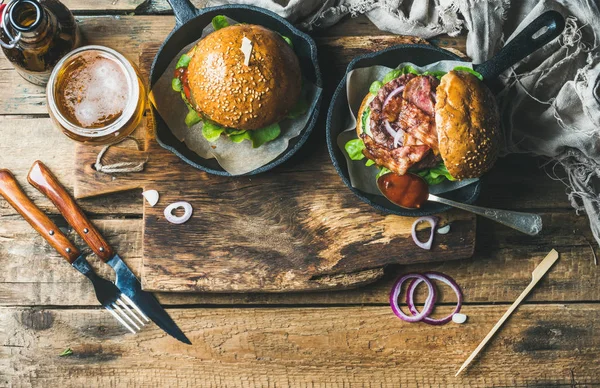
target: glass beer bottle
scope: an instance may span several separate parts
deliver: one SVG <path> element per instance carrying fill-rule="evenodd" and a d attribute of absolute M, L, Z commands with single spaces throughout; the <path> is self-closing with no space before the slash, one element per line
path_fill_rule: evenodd
<path fill-rule="evenodd" d="M 60 59 L 69 52 L 80 45 L 81 38 L 77 24 L 70 10 L 58 0 L 12 0 L 2 12 L 2 29 L 0 36 L 2 48 L 5 55 L 22 77 L 32 83 L 42 86 L 46 84 L 53 68 Z"/>

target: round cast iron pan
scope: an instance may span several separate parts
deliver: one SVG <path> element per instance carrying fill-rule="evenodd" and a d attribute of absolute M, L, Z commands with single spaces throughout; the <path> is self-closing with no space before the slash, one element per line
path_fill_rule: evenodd
<path fill-rule="evenodd" d="M 201 38 L 203 28 L 210 24 L 213 18 L 218 15 L 224 15 L 241 23 L 257 24 L 278 32 L 288 37 L 292 40 L 295 52 L 299 59 L 303 77 L 322 89 L 322 81 L 317 59 L 316 46 L 312 38 L 297 29 L 284 19 L 272 12 L 258 7 L 243 5 L 228 5 L 206 8 L 200 10 L 195 8 L 189 0 L 168 0 L 174 12 L 176 20 L 176 26 L 166 39 L 160 48 L 151 67 L 150 80 L 151 89 L 169 65 L 183 47 Z M 232 176 L 217 163 L 216 159 L 204 159 L 188 148 L 185 143 L 180 141 L 176 138 L 158 113 L 154 110 L 156 122 L 156 140 L 164 148 L 174 153 L 187 163 L 196 168 L 212 174 L 223 176 Z M 308 112 L 310 116 L 308 123 L 300 135 L 290 141 L 287 149 L 275 159 L 267 164 L 246 174 L 253 175 L 267 171 L 289 159 L 305 142 L 313 129 L 318 116 L 321 99 L 320 94 L 317 103 L 312 111 Z"/>
<path fill-rule="evenodd" d="M 442 212 L 447 210 L 451 207 L 429 201 L 420 209 L 405 209 L 395 205 L 382 196 L 365 193 L 355 188 L 351 184 L 345 157 L 337 144 L 337 136 L 350 125 L 350 118 L 347 111 L 346 81 L 348 73 L 354 69 L 379 65 L 395 68 L 399 63 L 410 62 L 422 66 L 443 60 L 464 60 L 449 51 L 434 46 L 422 44 L 406 44 L 391 47 L 380 51 L 357 57 L 348 66 L 344 77 L 339 84 L 334 94 L 328 112 L 326 128 L 326 136 L 328 148 L 333 164 L 343 181 L 356 196 L 376 209 L 383 212 L 404 216 L 424 216 Z M 496 78 L 502 73 L 519 61 L 559 36 L 564 28 L 564 19 L 561 14 L 555 11 L 547 11 L 536 19 L 524 29 L 492 58 L 481 64 L 476 64 L 472 67 L 483 76 L 484 82 L 494 90 Z M 473 203 L 480 194 L 481 185 L 479 181 L 472 184 L 441 195 L 447 198 L 466 203 Z"/>

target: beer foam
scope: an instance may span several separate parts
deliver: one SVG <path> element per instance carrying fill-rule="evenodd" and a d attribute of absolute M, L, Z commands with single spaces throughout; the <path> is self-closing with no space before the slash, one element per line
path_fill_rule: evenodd
<path fill-rule="evenodd" d="M 96 128 L 108 125 L 120 117 L 126 107 L 130 92 L 126 75 L 120 65 L 113 60 L 97 53 L 89 52 L 81 55 L 73 69 L 64 75 L 65 83 L 62 93 L 64 107 L 82 128 Z"/>

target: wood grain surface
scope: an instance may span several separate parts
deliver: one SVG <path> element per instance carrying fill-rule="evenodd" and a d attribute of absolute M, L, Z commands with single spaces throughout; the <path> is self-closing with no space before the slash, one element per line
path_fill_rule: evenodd
<path fill-rule="evenodd" d="M 545 228 L 540 236 L 529 237 L 483 219 L 477 223 L 477 244 L 473 258 L 466 260 L 388 267 L 381 281 L 354 290 L 331 292 L 260 294 L 190 294 L 158 293 L 158 298 L 195 343 L 192 347 L 180 345 L 152 325 L 136 336 L 126 334 L 107 313 L 99 309 L 89 282 L 74 270 L 4 200 L 0 199 L 0 330 L 0 387 L 98 386 L 127 387 L 309 386 L 314 387 L 592 387 L 600 385 L 598 335 L 595 324 L 600 306 L 600 275 L 592 256 L 598 252 L 585 214 L 576 215 L 567 201 L 564 184 L 548 178 L 553 166 L 521 154 L 501 159 L 485 180 L 479 205 L 542 213 Z M 74 183 L 75 144 L 54 128 L 46 113 L 43 89 L 24 83 L 0 54 L 0 168 L 10 168 L 25 191 L 79 247 L 83 243 L 65 223 L 52 204 L 25 182 L 27 173 L 35 159 L 43 160 L 70 191 Z M 169 10 L 166 1 L 69 0 L 89 43 L 107 44 L 137 60 L 141 53 L 162 40 L 173 24 Z M 403 324 L 392 315 L 386 301 L 393 281 L 401 272 L 437 270 L 453 276 L 464 290 L 467 322 L 464 326 L 449 325 L 442 328 Z M 142 199 L 139 190 L 78 201 L 99 229 L 139 277 L 141 272 L 142 238 Z M 332 28 L 316 33 L 326 76 L 335 81 L 352 55 L 373 49 L 373 45 L 391 43 L 395 38 L 376 29 L 366 18 L 348 18 Z M 554 247 L 562 254 L 558 263 L 540 283 L 465 376 L 452 378 L 458 367 L 530 281 L 533 268 Z M 438 44 L 464 51 L 465 37 L 433 39 Z M 112 271 L 88 251 L 87 257 L 99 274 L 108 278 Z M 453 302 L 452 293 L 441 287 L 442 314 Z M 68 346 L 74 350 L 71 357 L 58 357 Z"/>
<path fill-rule="evenodd" d="M 195 345 L 184 347 L 156 327 L 148 328 L 133 337 L 102 310 L 0 309 L 2 353 L 11 355 L 3 361 L 10 373 L 0 379 L 29 383 L 35 386 L 114 386 L 143 387 L 148 386 L 165 387 L 179 381 L 193 387 L 225 387 L 229 386 L 274 387 L 280 386 L 321 387 L 504 387 L 525 386 L 546 387 L 567 386 L 591 386 L 599 375 L 600 333 L 598 327 L 589 323 L 600 319 L 600 312 L 595 305 L 583 304 L 571 305 L 550 304 L 523 306 L 499 333 L 487 350 L 465 374 L 455 378 L 454 374 L 464 360 L 503 312 L 507 306 L 467 306 L 464 310 L 469 318 L 468 323 L 434 327 L 419 323 L 409 324 L 401 322 L 385 307 L 228 308 L 203 310 L 172 309 L 168 311 Z M 70 357 L 59 357 L 67 346 L 74 352 Z"/>
<path fill-rule="evenodd" d="M 157 144 L 149 133 L 146 152 L 137 152 L 128 158 L 124 157 L 131 149 L 115 149 L 112 159 L 121 161 L 148 160 L 142 173 L 108 175 L 95 171 L 92 165 L 101 147 L 78 146 L 76 151 L 75 196 L 83 197 L 120 191 L 137 187 L 157 190 L 160 194 L 159 204 L 154 207 L 144 204 L 143 257 L 142 284 L 144 289 L 154 291 L 185 292 L 203 291 L 270 292 L 350 288 L 368 283 L 382 277 L 384 265 L 463 259 L 472 255 L 475 242 L 475 216 L 457 211 L 440 214 L 441 224 L 452 224 L 452 233 L 436 236 L 433 250 L 428 252 L 416 247 L 409 235 L 414 219 L 380 214 L 361 202 L 348 190 L 340 190 L 342 183 L 330 162 L 327 153 L 301 152 L 283 167 L 252 177 L 218 177 L 194 169 Z M 170 225 L 162 213 L 167 204 L 187 200 L 195 210 L 193 217 L 183 225 Z M 324 150 L 324 138 L 313 138 L 304 148 Z"/>

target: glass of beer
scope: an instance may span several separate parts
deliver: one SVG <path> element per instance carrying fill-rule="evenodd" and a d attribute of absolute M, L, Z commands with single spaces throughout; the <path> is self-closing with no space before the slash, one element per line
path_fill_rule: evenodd
<path fill-rule="evenodd" d="M 58 62 L 50 77 L 47 88 L 47 96 L 49 113 L 54 122 L 67 136 L 76 141 L 93 144 L 108 144 L 118 142 L 130 134 L 139 124 L 143 116 L 147 98 L 143 83 L 136 66 L 121 54 L 114 50 L 103 46 L 84 46 L 71 52 Z"/>

